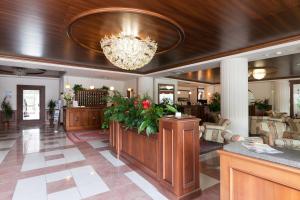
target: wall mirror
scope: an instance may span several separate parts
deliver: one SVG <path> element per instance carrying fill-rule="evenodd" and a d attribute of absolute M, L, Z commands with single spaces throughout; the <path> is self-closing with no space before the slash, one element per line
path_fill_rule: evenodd
<path fill-rule="evenodd" d="M 172 104 L 174 103 L 175 97 L 175 85 L 173 84 L 158 84 L 158 103 L 162 103 L 166 101 L 167 101 Z"/>

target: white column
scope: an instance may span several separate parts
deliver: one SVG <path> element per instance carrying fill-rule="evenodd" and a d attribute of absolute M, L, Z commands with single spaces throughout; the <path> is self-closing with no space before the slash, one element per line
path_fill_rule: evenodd
<path fill-rule="evenodd" d="M 248 136 L 248 60 L 245 58 L 231 58 L 233 59 L 228 59 L 221 61 L 221 115 L 225 118 L 230 119 L 231 123 L 229 128 L 234 134 L 238 134 L 244 136 Z"/>
<path fill-rule="evenodd" d="M 154 87 L 154 81 L 153 77 L 139 77 L 138 80 L 138 96 L 139 94 L 141 98 L 144 94 L 148 94 L 148 95 L 152 100 L 154 96 L 153 97 Z"/>
<path fill-rule="evenodd" d="M 289 114 L 290 114 L 290 91 L 289 80 L 277 80 L 279 81 L 275 81 L 275 108 L 274 110 L 278 112 L 285 112 Z"/>

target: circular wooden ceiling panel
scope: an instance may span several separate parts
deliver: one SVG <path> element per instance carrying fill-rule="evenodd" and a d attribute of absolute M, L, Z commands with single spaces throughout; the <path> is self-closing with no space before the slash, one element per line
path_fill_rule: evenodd
<path fill-rule="evenodd" d="M 163 53 L 175 48 L 184 40 L 184 31 L 176 22 L 169 18 L 160 14 L 144 10 L 127 8 L 107 8 L 103 9 L 95 9 L 80 14 L 72 19 L 68 27 L 68 35 L 73 41 L 86 48 L 101 53 L 103 52 L 100 46 L 100 41 L 103 37 L 111 35 L 116 35 L 122 32 L 129 34 L 133 34 L 141 38 L 149 37 L 158 43 L 158 47 L 157 54 Z"/>

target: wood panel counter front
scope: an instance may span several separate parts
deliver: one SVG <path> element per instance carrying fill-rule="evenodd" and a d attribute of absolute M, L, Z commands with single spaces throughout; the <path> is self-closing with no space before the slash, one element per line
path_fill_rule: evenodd
<path fill-rule="evenodd" d="M 219 151 L 220 156 L 221 182 L 221 200 L 300 200 L 300 169 L 259 159 L 246 156 L 226 151 Z"/>
<path fill-rule="evenodd" d="M 159 133 L 152 135 L 149 137 L 144 134 L 138 134 L 136 130 L 125 129 L 121 124 L 113 121 L 110 125 L 110 144 L 117 155 L 125 159 L 130 163 L 134 165 L 145 173 L 155 179 L 164 187 L 176 195 L 177 199 L 190 199 L 201 194 L 199 179 L 199 119 L 195 118 L 176 119 L 174 118 L 161 118 L 159 126 Z"/>
<path fill-rule="evenodd" d="M 64 108 L 63 112 L 64 126 L 65 131 L 70 131 L 87 130 L 100 129 L 101 125 L 103 121 L 103 116 L 104 108 L 106 107 L 71 107 L 69 108 Z"/>

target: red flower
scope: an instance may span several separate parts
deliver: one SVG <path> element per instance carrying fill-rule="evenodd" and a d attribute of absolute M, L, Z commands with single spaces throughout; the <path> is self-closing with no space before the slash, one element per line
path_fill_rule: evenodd
<path fill-rule="evenodd" d="M 151 104 L 149 100 L 145 99 L 147 100 L 143 100 L 142 103 L 144 109 L 149 109 Z"/>

